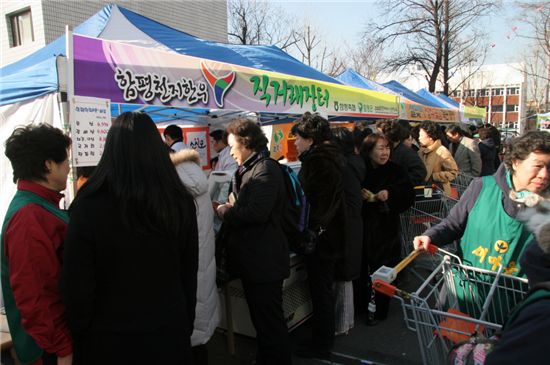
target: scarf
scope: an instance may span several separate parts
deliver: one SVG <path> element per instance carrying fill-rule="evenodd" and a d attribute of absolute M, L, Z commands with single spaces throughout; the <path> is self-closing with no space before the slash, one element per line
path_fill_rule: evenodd
<path fill-rule="evenodd" d="M 231 189 L 230 193 L 233 192 L 237 197 L 240 190 L 242 180 L 242 176 L 248 171 L 254 167 L 258 162 L 266 158 L 270 158 L 270 154 L 269 149 L 265 148 L 260 151 L 250 156 L 242 165 L 238 167 L 233 176 L 231 182 Z"/>

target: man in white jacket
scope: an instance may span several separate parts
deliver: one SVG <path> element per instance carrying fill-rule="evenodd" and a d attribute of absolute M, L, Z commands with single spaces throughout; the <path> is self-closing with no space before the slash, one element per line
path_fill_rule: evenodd
<path fill-rule="evenodd" d="M 199 153 L 192 149 L 185 149 L 170 155 L 182 182 L 195 199 L 197 210 L 197 220 L 199 231 L 199 260 L 197 278 L 197 296 L 194 328 L 191 338 L 194 360 L 195 365 L 208 365 L 208 358 L 206 344 L 213 334 L 220 321 L 220 306 L 216 283 L 215 238 L 213 226 L 214 213 L 212 207 L 212 202 L 208 193 L 208 181 L 200 165 Z"/>
<path fill-rule="evenodd" d="M 237 168 L 237 163 L 230 154 L 230 149 L 227 143 L 227 133 L 223 130 L 215 130 L 210 133 L 210 137 L 212 138 L 212 145 L 214 149 L 218 154 L 217 161 L 212 167 L 212 171 L 227 171 L 234 172 Z"/>

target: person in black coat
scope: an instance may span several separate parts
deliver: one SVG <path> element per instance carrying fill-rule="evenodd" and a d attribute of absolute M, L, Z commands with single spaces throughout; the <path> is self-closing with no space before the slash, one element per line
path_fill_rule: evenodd
<path fill-rule="evenodd" d="M 540 207 L 529 209 L 521 214 L 521 219 L 526 220 L 529 227 L 535 234 L 536 239 L 527 246 L 520 260 L 520 265 L 528 277 L 530 289 L 537 285 L 546 284 L 546 294 L 541 298 L 523 306 L 519 305 L 520 309 L 515 319 L 506 321 L 500 339 L 493 350 L 488 355 L 485 362 L 486 365 L 531 364 L 548 364 L 547 338 L 550 328 L 550 294 L 548 294 L 550 278 L 550 204 L 546 201 Z M 545 289 L 537 289 L 541 292 Z"/>
<path fill-rule="evenodd" d="M 238 119 L 227 125 L 228 139 L 231 154 L 239 166 L 233 177 L 230 192 L 230 202 L 217 206 L 217 214 L 223 221 L 222 229 L 227 231 L 227 263 L 229 272 L 241 279 L 252 322 L 257 332 L 257 364 L 280 365 L 291 364 L 291 354 L 287 327 L 283 312 L 282 295 L 283 280 L 290 275 L 288 243 L 282 225 L 282 218 L 285 201 L 287 196 L 281 168 L 275 160 L 269 158 L 267 147 L 267 139 L 260 127 L 250 120 Z"/>
<path fill-rule="evenodd" d="M 363 231 L 361 186 L 365 175 L 365 164 L 362 158 L 355 152 L 353 134 L 347 128 L 338 127 L 332 129 L 336 142 L 344 153 L 346 163 L 343 173 L 343 183 L 345 195 L 346 215 L 345 239 L 346 243 L 344 258 L 336 262 L 335 272 L 336 310 L 336 334 L 346 334 L 354 325 L 353 285 L 352 281 L 360 276 L 361 266 Z"/>
<path fill-rule="evenodd" d="M 382 134 L 372 134 L 366 138 L 361 151 L 361 155 L 364 159 L 367 170 L 363 184 L 362 195 L 364 200 L 363 207 L 363 216 L 364 228 L 362 276 L 357 283 L 357 291 L 367 293 L 366 299 L 372 303 L 373 298 L 376 308 L 369 306 L 369 324 L 374 324 L 374 321 L 385 319 L 388 315 L 389 297 L 377 292 L 373 297 L 371 294 L 370 275 L 383 265 L 392 267 L 399 262 L 401 250 L 400 239 L 399 214 L 409 208 L 414 203 L 414 189 L 405 170 L 400 166 L 390 161 L 390 140 Z"/>
<path fill-rule="evenodd" d="M 387 136 L 391 143 L 392 150 L 390 160 L 396 164 L 406 169 L 411 183 L 415 186 L 423 184 L 427 173 L 425 164 L 419 157 L 417 152 L 403 143 L 410 135 L 410 131 L 396 121 L 392 121 L 384 130 L 384 134 Z"/>
<path fill-rule="evenodd" d="M 90 179 L 83 185 L 70 208 L 70 221 L 65 245 L 61 281 L 61 288 L 67 311 L 67 319 L 73 336 L 74 364 L 192 364 L 190 340 L 195 314 L 198 259 L 198 233 L 194 200 L 179 178 L 159 133 L 151 118 L 144 113 L 128 112 L 117 117 L 108 133 L 102 158 Z"/>
<path fill-rule="evenodd" d="M 363 229 L 363 222 L 361 214 L 362 208 L 361 185 L 364 180 L 366 169 L 364 160 L 359 155 L 354 153 L 354 143 L 352 133 L 347 129 L 343 127 L 339 127 L 332 130 L 335 138 L 335 142 L 339 145 L 344 155 L 346 163 L 343 172 L 343 186 L 345 195 L 346 215 L 346 240 L 345 255 L 343 259 L 337 262 L 335 276 L 337 280 L 347 281 L 356 279 L 360 276 L 361 268 L 361 260 Z"/>
<path fill-rule="evenodd" d="M 496 146 L 491 136 L 491 131 L 487 128 L 482 128 L 478 130 L 480 140 L 478 145 L 482 162 L 482 166 L 480 176 L 484 176 L 491 175 L 495 173 L 498 167 L 495 163 L 495 160 L 498 159 Z"/>
<path fill-rule="evenodd" d="M 334 278 L 336 261 L 344 257 L 346 244 L 345 236 L 346 218 L 345 196 L 343 178 L 345 162 L 344 156 L 338 147 L 331 143 L 332 135 L 328 121 L 317 114 L 306 113 L 297 120 L 291 130 L 296 137 L 295 143 L 302 163 L 299 174 L 299 178 L 310 206 L 309 228 L 320 233 L 315 252 L 305 257 L 312 300 L 313 310 L 312 342 L 298 349 L 296 353 L 299 357 L 313 358 L 330 358 L 330 351 L 334 344 L 335 327 Z"/>

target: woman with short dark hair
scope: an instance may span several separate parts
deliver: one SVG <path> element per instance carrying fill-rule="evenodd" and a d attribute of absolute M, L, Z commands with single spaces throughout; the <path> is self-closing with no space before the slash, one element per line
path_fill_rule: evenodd
<path fill-rule="evenodd" d="M 513 140 L 506 153 L 505 160 L 495 174 L 474 179 L 459 201 L 442 222 L 430 228 L 421 236 L 415 237 L 414 241 L 415 247 L 426 247 L 428 242 L 440 246 L 460 239 L 459 253 L 466 264 L 495 271 L 501 263 L 507 274 L 516 275 L 521 273 L 518 260 L 527 244 L 532 240 L 532 236 L 523 223 L 516 219 L 517 215 L 525 206 L 525 202 L 536 195 L 548 197 L 550 181 L 550 133 L 534 131 L 525 134 Z"/>
<path fill-rule="evenodd" d="M 361 155 L 365 161 L 366 171 L 365 178 L 362 184 L 363 211 L 362 212 L 364 228 L 363 243 L 363 255 L 361 279 L 356 282 L 356 291 L 359 295 L 359 303 L 364 309 L 368 309 L 367 324 L 372 325 L 387 318 L 389 307 L 389 298 L 377 292 L 373 294 L 370 276 L 383 265 L 392 267 L 399 262 L 401 253 L 400 228 L 399 214 L 408 209 L 414 203 L 414 189 L 405 169 L 390 160 L 391 142 L 384 134 L 376 133 L 366 137 L 361 150 Z"/>
<path fill-rule="evenodd" d="M 498 159 L 496 146 L 494 141 L 488 128 L 480 128 L 478 131 L 480 141 L 478 145 L 482 162 L 482 164 L 480 176 L 484 176 L 491 175 L 496 171 L 495 160 Z"/>
<path fill-rule="evenodd" d="M 270 158 L 267 146 L 267 138 L 259 126 L 250 120 L 238 119 L 233 121 L 227 126 L 228 140 L 231 154 L 239 166 L 232 179 L 229 202 L 218 206 L 217 211 L 218 215 L 223 221 L 222 231 L 226 237 L 227 269 L 232 275 L 241 279 L 252 322 L 257 332 L 257 364 L 282 365 L 291 364 L 291 357 L 288 331 L 283 311 L 282 296 L 283 280 L 290 275 L 288 243 L 282 225 L 283 211 L 287 197 L 282 171 L 277 161 Z"/>
<path fill-rule="evenodd" d="M 198 256 L 198 232 L 193 198 L 183 185 L 169 156 L 169 151 L 163 143 L 160 135 L 150 116 L 139 112 L 126 112 L 117 117 L 108 133 L 104 151 L 95 172 L 82 187 L 70 209 L 70 221 L 64 254 L 64 264 L 62 274 L 62 288 L 67 309 L 67 316 L 74 340 L 74 364 L 187 364 L 192 362 L 190 342 L 195 314 Z"/>
<path fill-rule="evenodd" d="M 335 267 L 336 261 L 344 257 L 346 242 L 345 238 L 346 215 L 345 195 L 343 177 L 345 165 L 345 160 L 341 150 L 331 141 L 333 137 L 328 121 L 317 114 L 306 113 L 297 120 L 290 131 L 296 136 L 295 144 L 299 154 L 299 158 L 302 163 L 299 175 L 300 180 L 310 206 L 309 228 L 317 232 L 322 232 L 319 236 L 315 252 L 305 256 L 313 308 L 312 343 L 308 346 L 298 349 L 296 354 L 301 357 L 310 358 L 314 357 L 327 359 L 334 344 L 335 326 L 335 304 L 334 289 Z"/>
<path fill-rule="evenodd" d="M 13 170 L 13 179 L 17 186 L 17 191 L 6 212 L 0 238 L 2 272 L 1 277 L 4 303 L 15 352 L 19 360 L 26 364 L 34 363 L 47 364 L 71 364 L 73 350 L 64 308 L 58 286 L 62 261 L 60 255 L 63 251 L 68 219 L 67 212 L 59 207 L 66 186 L 69 169 L 69 148 L 72 140 L 60 130 L 46 124 L 40 124 L 16 128 L 5 143 L 5 155 L 10 160 Z"/>
<path fill-rule="evenodd" d="M 424 181 L 429 184 L 435 183 L 441 187 L 447 195 L 451 195 L 451 189 L 450 182 L 456 178 L 459 172 L 457 165 L 450 152 L 441 142 L 444 137 L 439 128 L 433 121 L 425 121 L 420 124 L 418 141 L 421 147 L 418 154 L 426 166 L 427 174 Z"/>

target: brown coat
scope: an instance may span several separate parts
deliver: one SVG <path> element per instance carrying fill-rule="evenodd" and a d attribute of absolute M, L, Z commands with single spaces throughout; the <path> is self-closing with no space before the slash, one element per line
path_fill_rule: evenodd
<path fill-rule="evenodd" d="M 425 181 L 431 183 L 435 182 L 439 184 L 443 189 L 447 195 L 451 195 L 451 189 L 450 182 L 456 178 L 459 171 L 456 163 L 448 149 L 442 145 L 440 140 L 436 140 L 434 144 L 428 147 L 423 147 L 417 152 L 426 166 L 427 173 Z"/>

